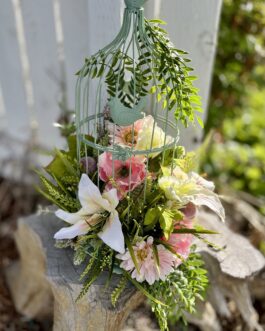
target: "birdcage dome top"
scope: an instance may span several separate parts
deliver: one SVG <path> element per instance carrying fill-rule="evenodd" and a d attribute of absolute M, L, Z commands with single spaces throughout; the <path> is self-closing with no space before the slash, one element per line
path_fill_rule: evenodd
<path fill-rule="evenodd" d="M 111 153 L 114 159 L 125 160 L 133 156 L 144 156 L 148 158 L 161 155 L 163 160 L 167 150 L 174 149 L 178 141 L 178 123 L 182 122 L 185 126 L 190 121 L 194 120 L 194 112 L 199 110 L 199 99 L 196 88 L 192 84 L 192 80 L 189 76 L 190 69 L 185 63 L 189 61 L 182 56 L 185 52 L 179 51 L 172 45 L 166 32 L 160 26 L 161 20 L 149 21 L 145 19 L 143 7 L 145 0 L 125 0 L 126 5 L 122 27 L 115 39 L 91 57 L 86 59 L 85 64 L 79 72 L 76 88 L 76 117 L 77 137 L 79 145 L 85 144 L 98 151 Z M 145 138 L 141 138 L 143 131 L 146 133 Z"/>

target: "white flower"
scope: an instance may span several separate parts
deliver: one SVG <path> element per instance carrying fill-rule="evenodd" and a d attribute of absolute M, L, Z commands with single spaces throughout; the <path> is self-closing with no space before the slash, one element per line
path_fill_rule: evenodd
<path fill-rule="evenodd" d="M 135 148 L 135 150 L 146 150 L 160 148 L 173 142 L 175 140 L 170 136 L 165 134 L 165 133 L 155 122 L 154 118 L 150 115 L 147 115 L 142 121 L 143 123 L 141 128 L 138 132 L 138 136 L 137 141 Z M 157 156 L 160 153 L 152 153 L 148 155 L 153 158 Z"/>
<path fill-rule="evenodd" d="M 224 209 L 217 194 L 213 192 L 214 188 L 214 184 L 211 182 L 206 180 L 197 174 L 193 172 L 188 173 L 183 172 L 178 166 L 174 170 L 172 175 L 168 175 L 164 176 L 159 179 L 159 184 L 160 188 L 164 191 L 166 196 L 170 201 L 174 201 L 181 207 L 185 206 L 190 202 L 197 206 L 205 205 L 213 211 L 224 221 L 225 217 Z"/>
<path fill-rule="evenodd" d="M 125 249 L 124 244 L 124 238 L 118 212 L 115 210 L 119 202 L 116 189 L 112 189 L 109 191 L 101 194 L 98 188 L 90 179 L 86 174 L 83 174 L 79 183 L 78 192 L 78 196 L 82 207 L 77 213 L 71 213 L 61 210 L 55 212 L 56 216 L 72 225 L 61 229 L 54 235 L 54 239 L 71 239 L 77 236 L 86 234 L 91 228 L 93 226 L 101 222 L 103 213 L 107 211 L 110 214 L 102 230 L 98 235 L 102 241 L 114 250 L 120 253 L 124 253 Z"/>

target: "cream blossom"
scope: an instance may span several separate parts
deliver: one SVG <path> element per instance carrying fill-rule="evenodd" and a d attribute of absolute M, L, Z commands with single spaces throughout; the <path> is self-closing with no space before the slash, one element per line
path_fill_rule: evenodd
<path fill-rule="evenodd" d="M 103 215 L 104 213 L 109 215 L 101 232 L 98 233 L 99 238 L 107 245 L 119 253 L 124 253 L 124 238 L 118 212 L 116 211 L 119 201 L 117 194 L 117 190 L 114 188 L 101 194 L 98 188 L 85 173 L 83 174 L 80 180 L 78 190 L 78 197 L 82 208 L 77 213 L 70 213 L 60 209 L 55 212 L 56 216 L 70 224 L 70 226 L 60 229 L 54 236 L 55 239 L 72 239 L 77 236 L 84 235 L 90 231 L 91 227 L 99 223 L 104 219 Z"/>
<path fill-rule="evenodd" d="M 143 120 L 143 124 L 141 128 L 138 132 L 138 136 L 137 141 L 135 148 L 137 150 L 146 150 L 160 148 L 164 146 L 173 142 L 173 138 L 170 136 L 165 134 L 165 133 L 157 124 L 154 119 L 151 115 L 147 115 Z M 151 157 L 155 157 L 160 153 L 153 153 L 148 155 Z"/>
<path fill-rule="evenodd" d="M 214 184 L 211 182 L 206 180 L 197 174 L 193 172 L 187 174 L 178 167 L 174 169 L 172 176 L 167 174 L 159 179 L 159 186 L 164 192 L 168 200 L 175 203 L 180 207 L 185 207 L 188 203 L 192 203 L 197 206 L 205 205 L 213 211 L 224 221 L 225 215 L 224 209 L 217 194 L 213 192 L 214 188 Z"/>
<path fill-rule="evenodd" d="M 156 281 L 161 280 L 165 281 L 167 275 L 174 271 L 174 265 L 177 257 L 164 247 L 164 245 L 160 244 L 156 246 L 159 260 L 159 266 L 157 263 L 153 247 L 153 237 L 148 237 L 146 241 L 143 240 L 136 243 L 133 247 L 134 252 L 139 268 L 138 272 L 128 249 L 126 250 L 125 254 L 118 254 L 117 257 L 118 259 L 122 260 L 120 267 L 131 273 L 131 277 L 136 279 L 139 282 L 147 281 L 148 284 L 151 285 Z"/>

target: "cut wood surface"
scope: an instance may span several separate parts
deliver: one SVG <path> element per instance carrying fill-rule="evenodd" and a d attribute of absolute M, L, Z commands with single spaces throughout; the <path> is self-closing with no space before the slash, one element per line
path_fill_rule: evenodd
<path fill-rule="evenodd" d="M 212 214 L 201 212 L 199 215 L 199 224 L 205 228 L 219 233 L 219 235 L 204 235 L 203 237 L 223 249 L 220 250 L 214 250 L 209 248 L 206 244 L 201 241 L 197 241 L 196 244 L 201 252 L 206 252 L 217 260 L 219 263 L 221 271 L 225 274 L 236 278 L 243 279 L 251 276 L 261 270 L 265 265 L 265 260 L 263 255 L 258 250 L 254 248 L 248 240 L 242 236 L 231 231 L 226 225 L 219 220 L 217 216 Z"/>

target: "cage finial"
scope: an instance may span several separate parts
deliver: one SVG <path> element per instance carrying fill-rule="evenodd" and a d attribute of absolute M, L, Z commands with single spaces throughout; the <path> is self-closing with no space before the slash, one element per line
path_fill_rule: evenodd
<path fill-rule="evenodd" d="M 142 8 L 145 3 L 148 0 L 125 0 L 126 7 L 129 9 L 138 9 Z"/>

